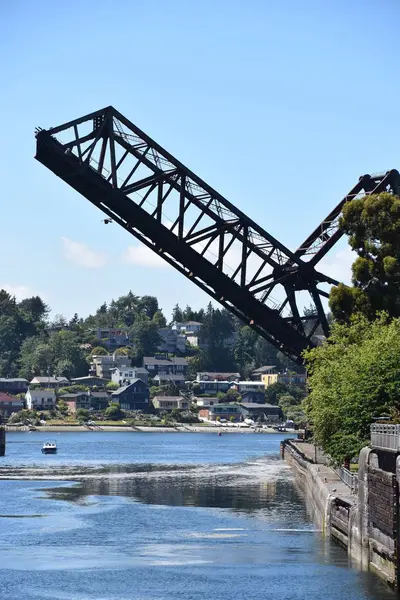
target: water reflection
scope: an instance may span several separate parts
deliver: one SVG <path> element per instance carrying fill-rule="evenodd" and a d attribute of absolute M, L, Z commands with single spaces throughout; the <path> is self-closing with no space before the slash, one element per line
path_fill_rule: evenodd
<path fill-rule="evenodd" d="M 284 472 L 271 479 L 271 466 L 274 462 L 269 460 L 268 469 L 260 461 L 252 468 L 243 468 L 243 465 L 214 465 L 212 470 L 207 467 L 178 467 L 162 468 L 158 465 L 136 465 L 128 470 L 124 467 L 109 469 L 107 476 L 87 476 L 81 479 L 78 485 L 45 489 L 46 494 L 53 499 L 75 502 L 82 502 L 93 496 L 120 496 L 130 498 L 145 504 L 176 506 L 190 506 L 220 508 L 226 508 L 248 512 L 260 509 L 285 511 L 285 506 L 290 506 L 292 512 L 294 506 L 304 516 L 305 508 L 299 493 L 293 485 L 290 475 Z"/>

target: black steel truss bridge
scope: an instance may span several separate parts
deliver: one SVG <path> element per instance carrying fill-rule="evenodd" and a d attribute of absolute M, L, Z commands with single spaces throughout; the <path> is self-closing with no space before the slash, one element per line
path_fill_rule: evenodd
<path fill-rule="evenodd" d="M 398 171 L 392 170 L 382 174 L 362 176 L 349 192 L 296 250 L 292 251 L 231 203 L 111 106 L 56 127 L 36 130 L 36 159 L 42 163 L 106 214 L 108 218 L 120 225 L 293 360 L 302 364 L 302 351 L 317 344 L 330 332 L 322 300 L 330 295 L 326 286 L 339 284 L 335 279 L 317 269 L 318 264 L 342 235 L 338 225 L 340 213 L 345 203 L 361 196 L 384 191 L 400 192 L 400 177 Z M 300 308 L 311 303 L 315 308 L 315 316 L 302 317 Z"/>

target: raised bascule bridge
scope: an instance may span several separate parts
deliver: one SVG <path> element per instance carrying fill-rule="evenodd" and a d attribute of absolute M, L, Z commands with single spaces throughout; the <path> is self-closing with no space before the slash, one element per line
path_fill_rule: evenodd
<path fill-rule="evenodd" d="M 336 280 L 318 270 L 317 265 L 342 235 L 338 225 L 340 213 L 345 203 L 363 195 L 387 191 L 397 194 L 400 190 L 400 175 L 395 169 L 382 174 L 362 176 L 350 191 L 294 252 L 289 249 L 236 207 L 111 106 L 56 127 L 36 130 L 36 159 L 42 163 L 107 215 L 105 222 L 112 221 L 120 225 L 298 364 L 302 364 L 302 353 L 306 348 L 315 346 L 328 334 L 329 328 L 322 301 L 329 296 L 328 286 L 339 284 Z M 309 317 L 301 316 L 300 308 L 311 303 L 316 313 Z"/>

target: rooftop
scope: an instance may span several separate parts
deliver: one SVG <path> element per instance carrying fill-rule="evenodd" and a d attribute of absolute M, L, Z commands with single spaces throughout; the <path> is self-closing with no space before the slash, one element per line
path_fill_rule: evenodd
<path fill-rule="evenodd" d="M 185 400 L 185 398 L 181 396 L 156 396 L 155 395 L 154 400 L 171 401 Z"/>
<path fill-rule="evenodd" d="M 179 365 L 184 365 L 184 366 L 188 364 L 186 360 L 186 359 L 179 357 L 173 357 L 169 359 L 158 359 L 154 357 L 144 357 L 143 359 L 143 363 L 146 364 L 153 364 L 161 366 L 172 365 L 170 364 Z"/>
<path fill-rule="evenodd" d="M 35 376 L 31 381 L 30 383 L 69 383 L 68 379 L 64 377 L 44 376 Z"/>
<path fill-rule="evenodd" d="M 19 402 L 23 403 L 22 402 L 22 400 L 6 393 L 0 392 L 0 403 Z"/>
<path fill-rule="evenodd" d="M 89 380 L 93 380 L 93 379 L 104 382 L 109 382 L 109 379 L 99 377 L 95 375 L 89 375 L 87 376 L 72 378 L 71 381 L 78 382 L 78 381 L 83 383 L 84 382 Z"/>
<path fill-rule="evenodd" d="M 183 381 L 186 377 L 182 374 L 158 374 L 153 378 L 156 379 L 167 381 Z"/>
<path fill-rule="evenodd" d="M 263 366 L 258 368 L 253 371 L 253 374 L 263 374 L 268 372 L 276 368 L 276 366 L 274 365 L 270 366 L 266 365 L 268 366 Z"/>
<path fill-rule="evenodd" d="M 0 382 L 15 382 L 15 383 L 19 382 L 28 383 L 28 380 L 23 378 L 0 378 Z"/>
<path fill-rule="evenodd" d="M 67 393 L 60 396 L 60 398 L 65 399 L 72 399 L 81 396 L 88 396 L 89 394 L 85 392 L 79 392 L 75 393 Z"/>
<path fill-rule="evenodd" d="M 127 389 L 131 387 L 137 383 L 137 382 L 141 382 L 139 383 L 144 384 L 143 380 L 142 380 L 139 378 L 134 378 L 131 383 L 128 385 L 120 387 L 119 389 L 112 392 L 112 396 L 118 395 L 125 391 Z"/>
<path fill-rule="evenodd" d="M 240 402 L 240 406 L 244 406 L 243 407 L 248 409 L 263 408 L 275 408 L 279 409 L 280 408 L 278 405 L 274 405 L 265 403 L 263 404 L 259 403 L 245 402 Z"/>

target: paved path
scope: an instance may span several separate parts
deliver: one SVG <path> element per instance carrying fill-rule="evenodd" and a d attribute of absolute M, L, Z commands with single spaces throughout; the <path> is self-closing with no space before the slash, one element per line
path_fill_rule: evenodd
<path fill-rule="evenodd" d="M 340 478 L 336 471 L 331 467 L 317 462 L 313 467 L 317 472 L 320 478 L 324 483 L 327 489 L 328 493 L 341 498 L 347 502 L 354 504 L 357 500 L 357 494 L 352 494 L 350 489 Z M 302 442 L 296 442 L 296 440 L 292 440 L 292 444 L 311 461 L 315 463 L 315 448 L 313 444 Z"/>

